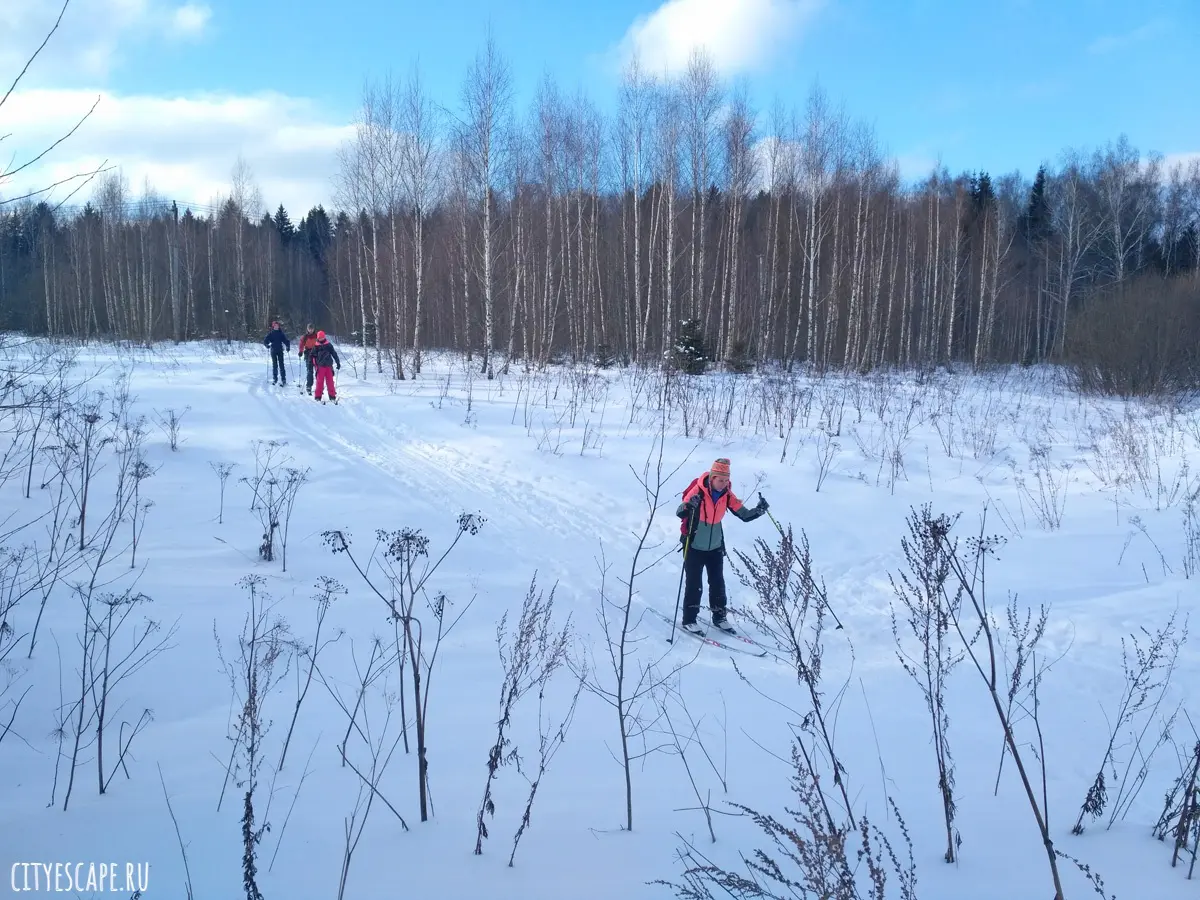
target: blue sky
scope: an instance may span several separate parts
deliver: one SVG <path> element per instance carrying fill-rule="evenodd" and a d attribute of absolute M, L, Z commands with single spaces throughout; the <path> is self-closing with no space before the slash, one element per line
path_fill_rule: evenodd
<path fill-rule="evenodd" d="M 708 46 L 728 79 L 744 79 L 764 119 L 775 99 L 800 107 L 816 80 L 855 118 L 872 124 L 881 143 L 907 176 L 919 176 L 939 158 L 952 170 L 1032 171 L 1068 147 L 1095 148 L 1125 132 L 1137 148 L 1177 156 L 1200 152 L 1200 105 L 1194 60 L 1200 59 L 1200 4 L 1194 0 L 993 0 L 989 4 L 929 0 L 576 0 L 437 0 L 419 3 L 370 0 L 71 0 L 62 27 L 14 99 L 0 111 L 0 134 L 12 132 L 0 164 L 26 156 L 102 94 L 97 114 L 35 174 L 44 182 L 106 159 L 121 166 L 135 195 L 147 180 L 163 195 L 203 203 L 223 192 L 238 154 L 248 161 L 268 207 L 283 202 L 298 214 L 315 202 L 332 203 L 336 147 L 348 134 L 364 79 L 407 70 L 418 60 L 429 90 L 439 101 L 455 107 L 465 73 L 490 24 L 500 50 L 512 66 L 519 105 L 527 104 L 540 77 L 549 72 L 569 92 L 581 87 L 604 108 L 612 108 L 621 56 L 636 45 L 649 67 L 669 71 L 694 43 Z M 58 0 L 4 0 L 0 5 L 0 81 L 8 82 L 57 14 Z M 11 196 L 19 186 L 15 181 L 0 190 Z"/>

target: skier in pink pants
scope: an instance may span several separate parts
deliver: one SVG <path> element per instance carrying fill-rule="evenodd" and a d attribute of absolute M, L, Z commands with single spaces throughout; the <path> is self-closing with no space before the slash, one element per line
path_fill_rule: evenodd
<path fill-rule="evenodd" d="M 328 341 L 324 331 L 318 331 L 316 344 L 312 350 L 316 379 L 314 395 L 314 399 L 320 401 L 327 387 L 330 399 L 336 402 L 337 396 L 334 375 L 334 364 L 340 372 L 340 359 L 333 345 Z"/>

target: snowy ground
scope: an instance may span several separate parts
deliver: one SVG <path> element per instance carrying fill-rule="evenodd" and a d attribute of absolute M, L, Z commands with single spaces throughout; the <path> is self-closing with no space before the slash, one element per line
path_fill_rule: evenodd
<path fill-rule="evenodd" d="M 1044 372 L 807 380 L 794 428 L 771 421 L 769 397 L 784 398 L 783 382 L 719 376 L 698 380 L 673 406 L 661 462 L 665 482 L 636 578 L 630 666 L 681 667 L 666 720 L 647 697 L 639 713 L 654 728 L 636 748 L 632 833 L 627 831 L 616 711 L 594 691 L 583 691 L 561 750 L 550 760 L 511 868 L 507 865 L 539 755 L 537 692 L 518 703 L 510 735 L 523 763 L 499 768 L 482 856 L 472 854 L 502 685 L 496 627 L 506 610 L 514 623 L 531 580 L 554 594 L 556 622 L 574 625 L 573 657 L 593 664 L 592 680 L 611 688 L 615 679 L 599 617 L 601 584 L 619 602 L 650 507 L 638 478 L 657 467 L 657 382 L 628 372 L 512 374 L 489 382 L 451 356 L 431 355 L 420 378 L 398 382 L 347 359 L 341 405 L 319 405 L 294 386 L 273 387 L 262 348 L 201 345 L 147 350 L 79 349 L 74 375 L 99 372 L 90 389 L 112 393 L 119 371 L 148 426 L 145 525 L 131 570 L 130 523 L 123 524 L 100 579 L 107 594 L 140 590 L 153 601 L 135 608 L 113 641 L 113 655 L 128 652 L 146 615 L 163 625 L 134 656 L 168 636 L 164 650 L 110 690 L 105 770 L 145 709 L 153 712 L 103 796 L 98 794 L 94 735 L 85 734 L 68 809 L 63 810 L 75 724 L 59 720 L 79 697 L 83 605 L 71 585 L 91 573 L 79 568 L 49 596 L 31 660 L 26 656 L 41 597 L 26 598 L 9 612 L 8 674 L 0 676 L 0 731 L 20 700 L 11 732 L 0 743 L 0 859 L 4 892 L 25 886 L 23 862 L 149 865 L 149 897 L 185 898 L 184 854 L 197 900 L 242 895 L 242 793 L 227 775 L 237 710 L 217 649 L 233 662 L 250 607 L 243 577 L 253 574 L 299 645 L 314 643 L 317 579 L 331 576 L 345 586 L 322 625 L 319 671 L 304 698 L 282 771 L 275 770 L 309 660 L 288 655 L 286 676 L 262 702 L 268 728 L 256 796 L 259 885 L 265 898 L 337 898 L 351 815 L 356 839 L 368 797 L 340 753 L 352 706 L 376 636 L 389 654 L 396 634 L 385 604 L 321 534 L 343 528 L 364 567 L 380 530 L 421 529 L 435 561 L 454 538 L 460 513 L 483 516 L 478 534 L 464 534 L 428 585 L 448 598 L 451 623 L 427 684 L 430 821 L 420 822 L 410 684 L 390 664 L 366 692 L 348 744 L 348 761 L 369 776 L 373 758 L 363 734 L 387 751 L 401 737 L 399 695 L 406 693 L 411 754 L 400 742 L 384 771 L 347 873 L 345 897 L 669 898 L 686 843 L 729 868 L 769 840 L 732 802 L 788 820 L 791 733 L 810 706 L 792 668 L 774 658 L 736 657 L 687 637 L 668 645 L 668 626 L 641 610 L 649 605 L 671 616 L 679 583 L 676 506 L 681 489 L 717 456 L 731 456 L 734 488 L 751 505 L 762 491 L 781 525 L 804 531 L 842 629 L 826 631 L 822 681 L 851 800 L 905 852 L 888 794 L 908 825 L 922 900 L 1051 897 L 1047 860 L 1011 759 L 995 789 L 1002 739 L 987 691 L 968 661 L 954 670 L 948 692 L 951 748 L 956 765 L 960 861 L 947 866 L 934 757 L 922 694 L 898 665 L 890 612 L 909 507 L 963 515 L 954 533 L 968 538 L 989 501 L 987 529 L 1008 539 L 987 573 L 991 601 L 1050 607 L 1038 665 L 1055 662 L 1038 691 L 1052 835 L 1059 849 L 1093 866 L 1116 897 L 1196 898 L 1199 885 L 1149 833 L 1195 739 L 1200 656 L 1189 640 L 1156 713 L 1136 719 L 1146 751 L 1180 703 L 1171 740 L 1153 756 L 1140 795 L 1109 830 L 1106 815 L 1080 836 L 1069 834 L 1100 761 L 1122 689 L 1122 638 L 1192 611 L 1200 593 L 1184 527 L 1186 498 L 1200 487 L 1200 415 L 1075 398 Z M 287 566 L 257 559 L 261 528 L 250 507 L 255 441 L 277 441 L 288 466 L 310 470 L 288 523 Z M 35 463 L 30 500 L 20 473 L 3 485 L 4 532 L 46 510 L 49 450 Z M 89 516 L 98 523 L 111 507 L 116 444 L 103 449 Z M 733 552 L 780 536 L 766 516 L 749 525 L 730 518 L 725 531 Z M 555 722 L 566 714 L 576 686 L 564 667 L 547 690 L 541 716 Z M 1118 741 L 1110 804 L 1135 754 L 1127 728 Z M 7 540 L 8 549 L 47 542 L 45 519 Z M 1073 864 L 1062 863 L 1067 897 L 1093 894 Z M 170 408 L 183 413 L 177 452 L 157 422 Z M 756 602 L 728 564 L 727 579 L 734 608 Z M 1036 732 L 1025 716 L 1017 736 L 1036 769 Z M 220 524 L 218 463 L 233 463 Z M 713 844 L 697 793 L 713 806 Z M 385 587 L 378 553 L 368 574 Z M 8 352 L 12 360 L 37 350 L 28 343 Z M 671 731 L 687 746 L 681 761 Z"/>

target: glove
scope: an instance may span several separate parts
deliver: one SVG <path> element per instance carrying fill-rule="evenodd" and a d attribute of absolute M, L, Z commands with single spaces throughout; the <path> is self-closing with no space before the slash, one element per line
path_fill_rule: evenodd
<path fill-rule="evenodd" d="M 340 364 L 339 362 L 336 366 L 336 370 L 339 371 L 340 371 Z"/>
<path fill-rule="evenodd" d="M 693 512 L 701 506 L 702 502 L 702 496 L 700 493 L 696 493 L 686 503 L 687 508 Z"/>
<path fill-rule="evenodd" d="M 764 512 L 765 512 L 769 509 L 769 505 L 765 498 L 760 495 L 760 498 L 756 508 Z"/>

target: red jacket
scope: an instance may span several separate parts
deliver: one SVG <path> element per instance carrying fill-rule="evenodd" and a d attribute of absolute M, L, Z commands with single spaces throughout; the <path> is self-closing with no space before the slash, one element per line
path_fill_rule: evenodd
<path fill-rule="evenodd" d="M 309 351 L 316 346 L 317 342 L 316 332 L 310 333 L 305 333 L 299 340 L 299 355 L 302 357 Z"/>

